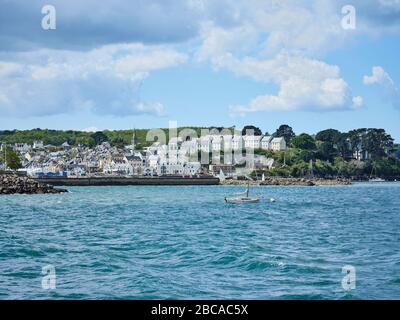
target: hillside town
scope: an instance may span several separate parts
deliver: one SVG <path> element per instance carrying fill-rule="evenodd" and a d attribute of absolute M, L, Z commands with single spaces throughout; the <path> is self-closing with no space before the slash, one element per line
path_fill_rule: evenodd
<path fill-rule="evenodd" d="M 71 146 L 67 141 L 60 146 L 46 145 L 41 141 L 36 141 L 32 144 L 24 143 L 16 143 L 10 146 L 20 157 L 22 168 L 18 170 L 32 177 L 60 176 L 65 177 L 110 176 L 163 176 L 167 175 L 186 176 L 193 176 L 203 174 L 210 174 L 216 176 L 222 173 L 226 176 L 233 176 L 244 173 L 248 173 L 255 169 L 272 168 L 274 160 L 263 155 L 256 154 L 251 157 L 251 161 L 246 161 L 241 150 L 253 151 L 257 149 L 276 151 L 286 150 L 286 143 L 283 137 L 247 135 L 210 135 L 184 140 L 180 137 L 171 138 L 168 144 L 156 142 L 149 146 L 138 150 L 136 140 L 133 133 L 131 144 L 122 148 L 111 146 L 109 142 L 103 142 L 93 148 L 81 146 Z M 1 147 L 1 153 L 7 152 L 4 143 Z M 7 169 L 4 162 L 0 164 L 0 169 Z M 228 150 L 231 157 L 224 156 Z"/>
<path fill-rule="evenodd" d="M 159 177 L 167 176 L 186 177 L 216 177 L 237 180 L 251 176 L 256 180 L 265 177 L 337 179 L 341 178 L 363 180 L 380 177 L 385 179 L 396 180 L 400 178 L 400 147 L 384 129 L 374 128 L 363 128 L 342 132 L 335 129 L 322 130 L 313 136 L 305 133 L 295 134 L 290 126 L 282 125 L 272 134 L 262 132 L 260 128 L 249 125 L 240 130 L 236 130 L 189 128 L 169 132 L 168 140 L 165 131 L 160 129 L 93 132 L 62 131 L 35 129 L 23 131 L 16 130 L 0 131 L 0 171 L 18 170 L 20 174 L 32 177 Z"/>

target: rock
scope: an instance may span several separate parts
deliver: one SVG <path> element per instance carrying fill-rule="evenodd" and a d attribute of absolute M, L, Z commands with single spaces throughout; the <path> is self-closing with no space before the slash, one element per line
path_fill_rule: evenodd
<path fill-rule="evenodd" d="M 20 177 L 14 174 L 2 174 L 0 177 L 0 194 L 52 194 L 68 192 L 68 191 L 64 189 L 54 188 L 53 186 L 39 183 L 27 177 Z"/>

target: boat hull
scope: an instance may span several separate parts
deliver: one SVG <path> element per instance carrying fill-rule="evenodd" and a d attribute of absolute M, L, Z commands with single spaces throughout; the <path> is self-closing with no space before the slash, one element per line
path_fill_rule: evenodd
<path fill-rule="evenodd" d="M 225 202 L 230 203 L 256 203 L 260 201 L 260 199 L 258 198 L 225 198 Z"/>

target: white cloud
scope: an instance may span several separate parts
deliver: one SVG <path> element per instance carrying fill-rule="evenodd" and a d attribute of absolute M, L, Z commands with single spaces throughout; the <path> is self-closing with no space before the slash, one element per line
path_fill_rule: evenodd
<path fill-rule="evenodd" d="M 228 51 L 233 50 L 237 52 L 241 52 L 253 48 L 257 39 L 258 31 L 252 26 L 248 24 L 228 29 L 216 26 L 213 22 L 206 22 L 202 24 L 201 37 L 203 41 L 201 46 L 195 55 L 198 61 L 204 61 L 210 58 L 215 65 L 219 64 L 214 60 Z"/>
<path fill-rule="evenodd" d="M 222 17 L 213 15 L 213 8 L 217 5 L 211 0 L 207 0 L 203 2 L 204 11 L 208 13 L 200 25 L 200 36 L 202 43 L 199 53 L 201 58 L 210 54 L 214 56 L 223 52 L 239 52 L 246 49 L 254 55 L 270 56 L 279 52 L 283 49 L 293 52 L 302 52 L 308 54 L 319 54 L 333 48 L 338 47 L 355 34 L 349 33 L 341 27 L 341 7 L 331 1 L 321 0 L 307 1 L 289 0 L 280 2 L 272 0 L 221 1 L 219 9 L 223 12 Z"/>
<path fill-rule="evenodd" d="M 186 56 L 168 47 L 158 46 L 134 45 L 111 45 L 85 52 L 75 52 L 56 50 L 42 50 L 37 52 L 21 53 L 15 56 L 15 62 L 0 61 L 0 110 L 4 115 L 23 116 L 38 116 L 72 112 L 85 109 L 100 114 L 110 114 L 118 116 L 123 116 L 133 114 L 151 114 L 159 116 L 165 113 L 163 104 L 156 102 L 145 102 L 140 99 L 140 89 L 143 82 L 149 75 L 153 71 L 175 66 L 186 61 Z"/>
<path fill-rule="evenodd" d="M 16 75 L 21 72 L 21 67 L 19 64 L 11 62 L 4 62 L 0 61 L 0 78 L 9 76 Z"/>
<path fill-rule="evenodd" d="M 141 73 L 147 73 L 151 71 L 156 70 L 162 69 L 178 65 L 187 62 L 187 56 L 174 50 L 170 49 L 158 49 L 153 51 L 136 54 L 132 54 L 128 55 L 116 60 L 115 65 L 115 70 L 118 74 L 125 75 L 129 75 Z"/>
<path fill-rule="evenodd" d="M 363 78 L 363 83 L 366 85 L 380 85 L 383 90 L 383 94 L 384 98 L 390 102 L 393 106 L 400 109 L 400 91 L 393 80 L 387 72 L 380 66 L 374 66 L 372 69 L 372 76 L 365 75 Z"/>
<path fill-rule="evenodd" d="M 165 114 L 165 110 L 164 106 L 160 103 L 159 102 L 151 103 L 140 101 L 136 106 L 136 108 L 139 112 L 147 114 L 154 114 L 160 116 L 164 116 Z"/>
<path fill-rule="evenodd" d="M 280 53 L 275 58 L 267 60 L 257 60 L 253 58 L 247 58 L 240 60 L 228 55 L 220 61 L 220 67 L 224 66 L 239 75 L 245 75 L 259 81 L 276 83 L 279 87 L 277 95 L 267 95 L 259 96 L 251 100 L 249 104 L 240 106 L 232 106 L 230 110 L 232 114 L 238 114 L 243 115 L 249 112 L 272 111 L 292 111 L 297 110 L 328 111 L 340 109 L 351 109 L 356 106 L 359 107 L 362 105 L 362 97 L 352 97 L 350 89 L 348 85 L 340 76 L 340 71 L 339 67 L 317 60 L 308 58 L 298 55 L 291 55 L 287 53 Z"/>
<path fill-rule="evenodd" d="M 353 97 L 352 101 L 353 103 L 353 107 L 355 108 L 359 108 L 363 106 L 363 98 L 360 96 L 355 96 L 357 97 Z"/>
<path fill-rule="evenodd" d="M 230 113 L 243 115 L 248 112 L 301 110 L 322 111 L 352 109 L 362 107 L 362 97 L 353 97 L 348 84 L 340 75 L 339 67 L 325 63 L 317 57 L 331 48 L 341 45 L 351 35 L 341 27 L 341 12 L 332 1 L 312 1 L 307 3 L 291 0 L 283 2 L 250 0 L 244 8 L 242 1 L 230 2 L 224 12 L 231 17 L 226 25 L 218 24 L 214 21 L 203 23 L 200 35 L 201 44 L 196 54 L 197 60 L 208 61 L 217 69 L 223 68 L 231 71 L 240 76 L 247 76 L 257 81 L 276 84 L 278 88 L 277 93 L 257 96 L 245 105 L 230 106 Z M 237 12 L 241 12 L 236 20 Z"/>
<path fill-rule="evenodd" d="M 390 87 L 394 86 L 394 82 L 393 81 L 383 68 L 379 66 L 374 66 L 372 69 L 372 75 L 370 76 L 365 75 L 363 79 L 364 85 L 381 84 Z"/>

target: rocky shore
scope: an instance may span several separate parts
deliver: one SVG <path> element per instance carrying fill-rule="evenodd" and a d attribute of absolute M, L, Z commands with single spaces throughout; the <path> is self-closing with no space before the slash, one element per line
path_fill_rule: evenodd
<path fill-rule="evenodd" d="M 272 185 L 277 186 L 309 186 L 344 185 L 348 185 L 352 184 L 351 180 L 345 179 L 334 179 L 330 180 L 326 179 L 317 179 L 295 178 L 284 178 L 270 177 L 263 181 L 255 181 L 233 180 L 226 180 L 221 184 L 228 185 L 247 185 L 249 182 L 251 185 L 270 186 Z"/>
<path fill-rule="evenodd" d="M 64 189 L 55 188 L 51 185 L 45 184 L 40 183 L 32 179 L 11 174 L 0 174 L 0 195 L 9 194 L 54 194 L 63 193 L 68 191 Z"/>

